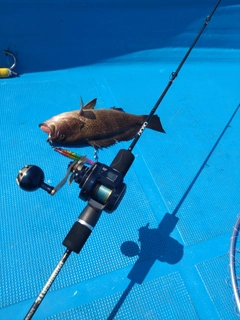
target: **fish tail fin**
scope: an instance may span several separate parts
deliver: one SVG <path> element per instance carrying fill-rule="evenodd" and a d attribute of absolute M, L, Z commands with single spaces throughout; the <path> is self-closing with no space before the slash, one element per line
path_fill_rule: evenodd
<path fill-rule="evenodd" d="M 162 126 L 160 119 L 158 115 L 154 115 L 148 124 L 147 128 L 160 132 L 165 133 L 165 131 Z M 146 118 L 145 119 L 148 117 L 146 116 L 145 116 Z"/>

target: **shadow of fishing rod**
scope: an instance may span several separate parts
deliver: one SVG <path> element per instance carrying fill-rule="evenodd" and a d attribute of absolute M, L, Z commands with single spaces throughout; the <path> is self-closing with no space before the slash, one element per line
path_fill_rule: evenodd
<path fill-rule="evenodd" d="M 202 164 L 197 173 L 193 179 L 189 186 L 183 195 L 181 199 L 172 213 L 173 216 L 176 216 L 177 213 L 188 195 L 193 186 L 203 170 L 219 143 L 228 128 L 229 128 L 232 121 L 238 111 L 240 107 L 240 104 L 239 104 L 229 120 L 226 125 L 219 137 L 216 141 L 214 145 L 210 151 L 208 155 Z"/>
<path fill-rule="evenodd" d="M 171 237 L 170 235 L 176 226 L 179 219 L 176 215 L 206 165 L 226 131 L 230 126 L 233 119 L 240 108 L 240 104 L 239 104 L 216 141 L 212 148 L 188 187 L 172 213 L 173 214 L 167 213 L 165 214 L 157 229 L 149 229 L 149 223 L 139 229 L 139 240 L 141 244 L 140 249 L 137 243 L 130 241 L 124 242 L 121 247 L 121 251 L 124 255 L 129 257 L 138 256 L 138 259 L 129 273 L 127 278 L 131 280 L 129 284 L 125 290 L 109 316 L 107 320 L 112 320 L 116 315 L 133 288 L 135 284 L 142 284 L 145 278 L 156 260 L 171 264 L 175 264 L 179 262 L 183 255 L 183 245 Z"/>

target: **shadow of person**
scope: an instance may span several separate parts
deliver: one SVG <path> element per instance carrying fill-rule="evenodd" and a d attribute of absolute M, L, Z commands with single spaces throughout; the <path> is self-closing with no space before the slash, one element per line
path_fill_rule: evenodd
<path fill-rule="evenodd" d="M 158 228 L 150 229 L 149 227 L 149 223 L 138 230 L 140 246 L 136 243 L 132 241 L 126 241 L 121 246 L 121 251 L 125 256 L 130 257 L 138 256 L 137 260 L 127 276 L 131 281 L 125 290 L 109 316 L 107 320 L 113 319 L 124 302 L 126 298 L 135 284 L 142 284 L 142 283 L 156 260 L 170 264 L 176 264 L 183 258 L 183 245 L 173 238 L 170 235 L 174 229 L 179 219 L 179 218 L 173 215 L 166 213 L 161 222 L 159 223 Z"/>

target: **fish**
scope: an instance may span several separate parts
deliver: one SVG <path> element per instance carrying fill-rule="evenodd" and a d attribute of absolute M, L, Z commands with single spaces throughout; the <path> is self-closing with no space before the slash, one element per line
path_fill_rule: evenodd
<path fill-rule="evenodd" d="M 105 108 L 94 110 L 97 100 L 95 97 L 85 105 L 80 97 L 80 110 L 61 113 L 39 124 L 40 129 L 48 135 L 47 141 L 53 146 L 75 146 L 80 147 L 88 145 L 92 146 L 96 150 L 109 147 L 118 142 L 131 140 L 137 135 L 143 124 L 147 120 L 147 115 L 138 115 L 127 113 L 121 108 L 113 107 L 109 109 Z M 155 114 L 146 127 L 159 132 L 165 133 L 159 117 Z"/>

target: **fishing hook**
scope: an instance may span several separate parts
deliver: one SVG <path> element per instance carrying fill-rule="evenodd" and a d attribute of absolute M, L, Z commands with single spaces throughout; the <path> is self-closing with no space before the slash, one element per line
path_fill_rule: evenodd
<path fill-rule="evenodd" d="M 11 67 L 7 68 L 0 68 L 0 78 L 5 78 L 9 77 L 13 75 L 17 75 L 17 73 L 12 70 L 16 65 L 17 63 L 16 58 L 11 52 L 4 50 L 2 51 L 7 55 L 9 55 L 13 57 L 13 65 Z"/>

